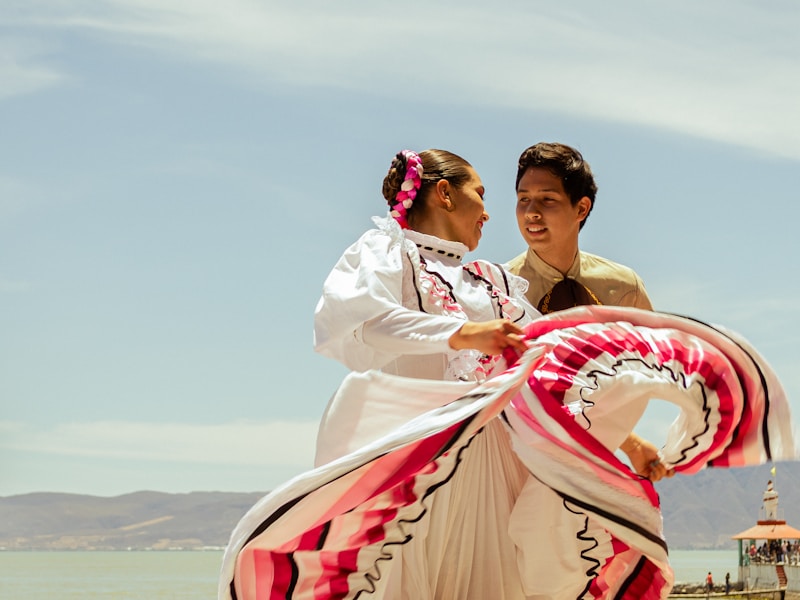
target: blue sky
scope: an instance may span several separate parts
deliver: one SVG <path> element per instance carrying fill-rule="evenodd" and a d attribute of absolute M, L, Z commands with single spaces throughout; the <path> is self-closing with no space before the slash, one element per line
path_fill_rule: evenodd
<path fill-rule="evenodd" d="M 643 277 L 656 308 L 718 323 L 744 334 L 777 370 L 791 399 L 800 397 L 798 296 L 800 135 L 800 6 L 789 0 L 763 4 L 749 1 L 568 3 L 530 1 L 406 3 L 134 0 L 5 0 L 0 7 L 0 495 L 53 491 L 114 495 L 144 489 L 174 492 L 267 490 L 311 465 L 317 419 L 346 370 L 312 350 L 312 316 L 322 282 L 341 251 L 386 210 L 379 185 L 395 151 L 442 147 L 467 157 L 485 181 L 490 220 L 475 256 L 503 263 L 524 249 L 514 218 L 515 161 L 524 147 L 539 141 L 563 141 L 579 148 L 592 165 L 600 188 L 595 208 L 581 236 L 581 247 L 631 266 Z M 658 442 L 672 414 L 657 407 L 641 423 L 641 432 Z"/>

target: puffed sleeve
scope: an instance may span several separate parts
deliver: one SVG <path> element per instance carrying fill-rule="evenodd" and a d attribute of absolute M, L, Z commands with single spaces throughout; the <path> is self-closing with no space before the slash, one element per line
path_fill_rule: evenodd
<path fill-rule="evenodd" d="M 643 282 L 640 277 L 636 274 L 637 292 L 636 299 L 634 307 L 646 310 L 654 310 L 650 299 L 647 293 Z"/>
<path fill-rule="evenodd" d="M 634 271 L 630 270 L 632 281 L 632 287 L 630 291 L 622 297 L 618 303 L 619 306 L 627 306 L 652 311 L 653 307 L 642 280 Z"/>
<path fill-rule="evenodd" d="M 449 337 L 462 326 L 464 321 L 450 317 L 428 314 L 402 307 L 403 264 L 405 259 L 404 238 L 398 228 L 395 235 L 385 229 L 370 230 L 345 251 L 325 281 L 322 295 L 316 307 L 314 335 L 315 350 L 326 356 L 336 359 L 352 370 L 361 371 L 379 368 L 402 355 L 412 354 L 455 353 L 448 345 Z"/>

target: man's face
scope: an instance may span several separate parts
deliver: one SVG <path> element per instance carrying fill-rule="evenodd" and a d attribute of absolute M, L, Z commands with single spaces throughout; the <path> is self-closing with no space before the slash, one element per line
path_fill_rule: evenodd
<path fill-rule="evenodd" d="M 574 206 L 565 190 L 560 179 L 547 169 L 538 167 L 527 169 L 520 180 L 517 190 L 516 216 L 520 231 L 527 244 L 543 258 L 554 253 L 558 254 L 568 251 L 577 251 L 577 244 L 581 221 L 585 218 L 591 205 L 591 200 L 587 197 L 582 197 Z"/>

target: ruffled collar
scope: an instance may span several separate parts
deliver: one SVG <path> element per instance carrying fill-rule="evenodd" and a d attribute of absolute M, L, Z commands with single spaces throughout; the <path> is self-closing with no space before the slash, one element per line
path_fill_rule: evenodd
<path fill-rule="evenodd" d="M 444 240 L 434 236 L 408 229 L 403 231 L 406 238 L 417 245 L 421 254 L 426 255 L 436 256 L 440 258 L 449 258 L 454 260 L 460 262 L 468 251 L 468 247 L 463 243 Z"/>
<path fill-rule="evenodd" d="M 443 258 L 448 258 L 460 262 L 469 250 L 465 244 L 446 240 L 410 229 L 401 229 L 396 220 L 390 217 L 375 217 L 371 218 L 375 225 L 396 243 L 403 239 L 410 241 L 416 245 L 421 254 Z"/>

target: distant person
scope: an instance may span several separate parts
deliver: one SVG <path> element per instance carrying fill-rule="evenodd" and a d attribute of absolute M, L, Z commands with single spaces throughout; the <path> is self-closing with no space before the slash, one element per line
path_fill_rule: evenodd
<path fill-rule="evenodd" d="M 729 594 L 730 590 L 730 573 L 726 571 L 725 580 L 725 591 L 726 595 Z"/>
<path fill-rule="evenodd" d="M 706 583 L 707 591 L 709 592 L 713 591 L 713 580 L 712 573 L 709 571 L 706 578 Z"/>

